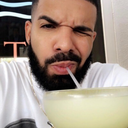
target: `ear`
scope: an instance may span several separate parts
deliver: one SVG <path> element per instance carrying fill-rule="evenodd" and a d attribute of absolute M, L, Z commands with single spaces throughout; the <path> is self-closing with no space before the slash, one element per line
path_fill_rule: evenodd
<path fill-rule="evenodd" d="M 29 44 L 30 39 L 31 35 L 31 29 L 32 23 L 30 21 L 26 21 L 25 24 L 25 35 L 27 43 Z"/>

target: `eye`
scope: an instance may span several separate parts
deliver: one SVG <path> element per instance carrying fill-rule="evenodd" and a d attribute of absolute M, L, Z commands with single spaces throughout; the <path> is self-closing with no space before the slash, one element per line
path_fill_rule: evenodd
<path fill-rule="evenodd" d="M 78 30 L 74 30 L 75 33 L 77 33 L 82 36 L 90 36 L 91 38 L 91 34 L 89 34 L 89 32 L 82 31 L 77 29 Z"/>
<path fill-rule="evenodd" d="M 91 29 L 90 29 L 86 27 L 75 27 L 77 28 L 73 28 L 73 31 L 78 34 L 82 36 L 90 36 L 91 38 L 92 34 L 91 33 Z"/>
<path fill-rule="evenodd" d="M 54 25 L 50 24 L 45 24 L 41 26 L 41 28 L 50 29 L 56 28 Z"/>

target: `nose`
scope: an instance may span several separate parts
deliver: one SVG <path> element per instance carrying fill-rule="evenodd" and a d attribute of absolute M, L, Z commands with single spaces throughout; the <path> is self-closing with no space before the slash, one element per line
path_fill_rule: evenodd
<path fill-rule="evenodd" d="M 73 39 L 73 33 L 71 28 L 67 26 L 62 26 L 61 25 L 60 30 L 58 33 L 54 46 L 54 51 L 59 52 L 61 52 L 66 53 L 70 51 L 71 52 L 73 52 L 75 48 L 74 42 Z"/>

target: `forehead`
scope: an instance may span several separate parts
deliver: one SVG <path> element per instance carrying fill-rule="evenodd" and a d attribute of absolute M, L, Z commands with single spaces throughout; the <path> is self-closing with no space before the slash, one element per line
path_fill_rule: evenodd
<path fill-rule="evenodd" d="M 65 20 L 69 21 L 69 19 L 72 20 L 77 21 L 75 20 L 79 21 L 78 20 L 80 21 L 92 19 L 95 23 L 96 17 L 96 7 L 91 3 L 85 0 L 39 0 L 38 4 L 37 5 L 35 10 L 34 11 L 32 18 L 36 20 L 37 20 L 39 16 L 44 15 L 45 15 L 55 18 L 53 19 L 57 19 L 61 21 L 60 22 L 64 20 L 67 21 Z"/>

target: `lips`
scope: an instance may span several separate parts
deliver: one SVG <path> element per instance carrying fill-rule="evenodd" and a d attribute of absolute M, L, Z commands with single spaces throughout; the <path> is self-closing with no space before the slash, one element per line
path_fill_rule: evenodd
<path fill-rule="evenodd" d="M 51 68 L 49 69 L 53 71 L 51 72 L 58 75 L 64 75 L 68 74 L 67 69 L 66 71 L 67 66 L 71 71 L 74 71 L 77 64 L 76 62 L 68 61 L 65 61 L 61 62 L 56 62 L 50 65 Z"/>

